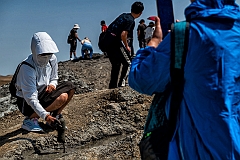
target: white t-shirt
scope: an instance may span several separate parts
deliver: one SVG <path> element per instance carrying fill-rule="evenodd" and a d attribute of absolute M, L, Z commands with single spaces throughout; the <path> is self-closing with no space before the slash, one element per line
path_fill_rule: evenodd
<path fill-rule="evenodd" d="M 155 27 L 148 27 L 144 30 L 145 34 L 145 39 L 151 38 L 155 29 Z"/>

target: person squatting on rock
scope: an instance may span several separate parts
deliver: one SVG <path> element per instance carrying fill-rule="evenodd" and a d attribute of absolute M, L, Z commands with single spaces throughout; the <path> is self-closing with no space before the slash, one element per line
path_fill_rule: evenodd
<path fill-rule="evenodd" d="M 16 87 L 17 103 L 18 107 L 22 114 L 27 117 L 23 120 L 22 128 L 28 131 L 43 131 L 43 129 L 39 126 L 38 122 L 38 118 L 40 117 L 51 125 L 55 120 L 62 117 L 61 112 L 66 106 L 69 102 L 74 94 L 75 90 L 75 86 L 70 82 L 65 82 L 58 85 L 58 66 L 57 57 L 54 55 L 59 51 L 55 43 L 49 35 L 45 32 L 38 32 L 33 35 L 31 43 L 31 49 L 32 53 L 24 60 L 34 67 L 34 68 L 27 65 L 23 65 L 21 66 L 17 76 Z"/>
<path fill-rule="evenodd" d="M 239 97 L 240 93 L 240 62 L 239 64 L 240 50 L 239 32 L 240 30 L 240 12 L 238 4 L 233 0 L 224 1 L 222 0 L 191 0 L 192 2 L 185 10 L 185 15 L 186 19 L 190 24 L 188 49 L 184 71 L 184 85 L 182 98 L 180 107 L 178 111 L 177 124 L 174 134 L 169 144 L 168 160 L 182 159 L 191 160 L 240 160 L 240 103 Z M 170 42 L 171 44 L 170 32 L 162 41 L 162 32 L 160 24 L 160 20 L 157 16 L 155 19 L 155 30 L 152 38 L 147 47 L 139 50 L 135 58 L 133 59 L 129 76 L 129 85 L 139 92 L 150 95 L 163 92 L 170 79 L 170 58 L 171 51 Z M 166 114 L 169 114 L 171 97 L 169 97 L 165 107 Z"/>
<path fill-rule="evenodd" d="M 146 45 L 145 38 L 145 34 L 144 30 L 145 30 L 147 26 L 146 27 L 145 21 L 146 20 L 142 19 L 138 22 L 141 24 L 139 24 L 137 29 L 137 33 L 139 44 L 139 48 L 144 48 Z"/>
<path fill-rule="evenodd" d="M 81 50 L 83 60 L 84 59 L 84 55 L 89 53 L 87 52 L 90 52 L 90 59 L 92 59 L 93 52 L 92 43 L 91 45 L 91 40 L 87 37 L 85 37 L 81 42 L 82 46 Z"/>
<path fill-rule="evenodd" d="M 106 39 L 108 39 L 109 43 L 111 43 L 110 47 L 108 49 L 107 54 L 111 63 L 112 67 L 111 72 L 111 79 L 109 84 L 109 88 L 115 88 L 123 86 L 125 86 L 125 81 L 130 64 L 130 58 L 131 60 L 130 54 L 131 50 L 129 46 L 127 41 L 128 33 L 131 33 L 134 28 L 131 26 L 135 25 L 135 24 L 134 20 L 139 17 L 144 9 L 143 3 L 141 2 L 134 2 L 131 7 L 131 13 L 124 13 L 122 14 L 113 21 L 109 26 L 106 33 Z M 122 63 L 123 67 L 122 65 L 121 75 L 119 81 L 118 80 L 119 73 L 121 66 Z"/>
<path fill-rule="evenodd" d="M 71 30 L 70 33 L 71 37 L 70 48 L 70 60 L 72 60 L 72 54 L 74 55 L 74 59 L 77 59 L 76 53 L 77 45 L 77 39 L 80 43 L 81 41 L 79 37 L 78 38 L 77 30 L 80 28 L 78 24 L 74 24 L 74 26 Z"/>

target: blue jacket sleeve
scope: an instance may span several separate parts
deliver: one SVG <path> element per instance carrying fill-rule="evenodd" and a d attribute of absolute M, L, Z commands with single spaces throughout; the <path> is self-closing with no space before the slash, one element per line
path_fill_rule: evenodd
<path fill-rule="evenodd" d="M 162 92 L 163 92 L 167 84 L 170 80 L 170 50 L 170 36 L 168 35 L 159 45 L 157 48 L 151 47 L 141 48 L 143 49 L 138 50 L 136 57 L 133 59 L 130 70 L 129 77 L 129 83 L 130 87 L 139 92 L 145 94 L 151 95 L 155 93 Z"/>

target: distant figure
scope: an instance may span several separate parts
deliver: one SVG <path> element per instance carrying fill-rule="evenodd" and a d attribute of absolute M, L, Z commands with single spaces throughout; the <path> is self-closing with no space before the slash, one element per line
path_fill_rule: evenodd
<path fill-rule="evenodd" d="M 145 30 L 147 26 L 146 27 L 145 21 L 146 20 L 142 19 L 138 22 L 141 24 L 138 25 L 137 32 L 139 44 L 140 49 L 141 48 L 145 48 L 146 44 L 145 46 L 146 42 L 145 44 L 145 39 L 144 30 Z"/>
<path fill-rule="evenodd" d="M 131 13 L 124 13 L 122 14 L 118 17 L 110 24 L 108 28 L 105 36 L 105 40 L 109 42 L 109 46 L 107 50 L 107 54 L 111 63 L 112 67 L 111 72 L 111 79 L 109 84 L 109 88 L 115 88 L 125 86 L 125 80 L 127 75 L 128 69 L 131 63 L 130 61 L 131 57 L 130 55 L 131 51 L 131 49 L 127 41 L 128 36 L 129 32 L 131 34 L 133 31 L 135 23 L 135 19 L 141 16 L 142 12 L 144 9 L 143 3 L 141 2 L 134 2 L 131 7 Z M 121 75 L 119 81 L 118 80 L 120 70 L 121 69 L 121 71 Z M 122 66 L 122 70 L 121 68 L 121 64 Z"/>
<path fill-rule="evenodd" d="M 101 32 L 106 32 L 108 27 L 106 24 L 106 23 L 103 19 L 101 22 Z M 104 57 L 108 57 L 106 52 L 103 52 L 103 54 L 106 56 Z"/>
<path fill-rule="evenodd" d="M 79 40 L 79 43 L 81 41 L 79 37 L 78 38 L 77 30 L 80 28 L 78 24 L 74 24 L 74 26 L 70 32 L 70 34 L 72 38 L 71 42 L 70 43 L 70 60 L 74 60 L 72 58 L 72 54 L 74 55 L 74 59 L 77 59 L 76 52 L 77 44 L 77 40 Z"/>
<path fill-rule="evenodd" d="M 84 60 L 84 55 L 89 53 L 87 52 L 90 51 L 90 59 L 92 59 L 92 57 L 93 51 L 91 42 L 89 38 L 87 37 L 86 37 L 81 41 L 82 47 L 81 51 L 82 53 L 82 57 Z"/>
<path fill-rule="evenodd" d="M 64 109 L 71 99 L 74 94 L 75 90 L 74 85 L 70 82 L 64 82 L 58 86 L 58 64 L 57 59 L 54 53 L 60 52 L 59 51 L 55 43 L 49 35 L 45 32 L 38 32 L 33 35 L 31 43 L 31 47 L 32 53 L 24 60 L 31 65 L 22 65 L 18 73 L 17 77 L 16 86 L 17 104 L 20 111 L 26 117 L 23 122 L 22 128 L 28 131 L 34 131 L 38 132 L 43 130 L 38 123 L 38 119 L 39 117 L 48 122 L 49 125 L 53 124 L 55 120 L 64 120 L 61 114 L 62 110 Z"/>
<path fill-rule="evenodd" d="M 102 20 L 101 23 L 101 30 L 102 32 L 106 32 L 106 31 L 108 27 L 106 24 L 104 20 Z"/>
<path fill-rule="evenodd" d="M 155 26 L 154 22 L 149 22 L 149 24 L 145 30 L 144 29 L 145 37 L 145 41 L 147 45 L 148 43 L 151 39 L 155 28 L 154 26 Z"/>

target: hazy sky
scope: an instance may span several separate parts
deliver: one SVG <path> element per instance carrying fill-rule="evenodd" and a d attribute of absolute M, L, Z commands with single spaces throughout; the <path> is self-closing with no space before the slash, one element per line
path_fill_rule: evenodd
<path fill-rule="evenodd" d="M 0 75 L 4 75 L 13 74 L 17 65 L 31 53 L 30 44 L 32 36 L 35 32 L 44 31 L 48 33 L 56 43 L 60 52 L 56 54 L 59 61 L 64 61 L 69 59 L 69 46 L 66 42 L 69 32 L 75 23 L 79 24 L 81 28 L 78 30 L 78 34 L 81 40 L 82 39 L 87 36 L 92 42 L 94 53 L 101 53 L 97 46 L 98 38 L 101 30 L 100 23 L 101 20 L 105 20 L 108 26 L 119 14 L 130 11 L 131 4 L 136 0 L 60 0 L 0 0 L 0 26 L 1 30 L 0 35 Z M 156 7 L 156 0 L 139 0 L 144 3 L 145 8 L 141 17 L 135 20 L 136 23 L 134 33 L 134 48 L 136 52 L 138 48 L 138 42 L 136 36 L 136 30 L 139 20 L 143 18 L 147 24 L 150 22 L 145 19 L 150 16 L 157 14 Z M 184 9 L 190 4 L 190 0 L 173 0 L 175 19 L 184 20 Z M 77 56 L 80 56 L 81 43 L 78 43 Z"/>

